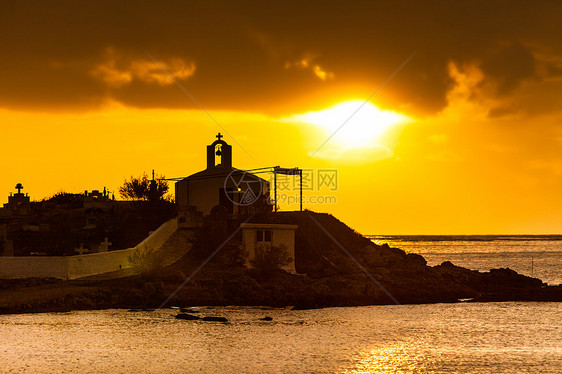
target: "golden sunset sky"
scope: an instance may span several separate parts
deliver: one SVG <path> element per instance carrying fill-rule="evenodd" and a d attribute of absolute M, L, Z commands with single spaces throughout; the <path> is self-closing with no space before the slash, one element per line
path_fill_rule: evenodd
<path fill-rule="evenodd" d="M 205 168 L 205 148 L 220 130 L 233 148 L 234 167 L 248 169 L 277 165 L 315 170 L 337 170 L 338 189 L 316 188 L 305 193 L 308 198 L 334 196 L 338 203 L 304 204 L 307 209 L 331 213 L 363 234 L 474 234 L 561 233 L 562 218 L 562 3 L 555 1 L 306 1 L 263 2 L 253 1 L 144 1 L 140 2 L 0 1 L 0 155 L 2 162 L 0 204 L 20 181 L 34 201 L 61 191 L 72 192 L 107 188 L 116 193 L 124 178 L 153 170 L 168 177 L 184 177 Z M 208 112 L 203 111 L 162 69 L 166 69 Z M 349 116 L 353 116 L 326 144 L 321 145 Z M 388 81 L 359 111 L 352 115 L 384 82 Z M 281 210 L 298 208 L 281 204 Z"/>

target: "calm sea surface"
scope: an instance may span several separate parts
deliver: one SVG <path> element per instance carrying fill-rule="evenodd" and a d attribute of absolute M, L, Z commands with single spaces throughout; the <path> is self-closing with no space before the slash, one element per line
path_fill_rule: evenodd
<path fill-rule="evenodd" d="M 258 373 L 409 373 L 424 372 L 447 373 L 562 373 L 562 303 L 503 302 L 333 308 L 297 311 L 251 307 L 199 307 L 199 315 L 225 316 L 230 322 L 223 323 L 175 320 L 178 309 L 164 309 L 153 312 L 131 312 L 115 310 L 13 315 L 0 315 L 0 372 L 59 373 L 237 373 L 241 372 Z M 497 267 L 509 267 L 519 272 L 536 276 L 552 284 L 561 282 L 561 237 L 386 237 L 377 236 L 373 240 L 425 255 L 431 266 L 450 259 L 455 264 L 481 270 Z M 272 322 L 259 321 L 263 316 L 272 316 Z"/>
<path fill-rule="evenodd" d="M 370 238 L 377 244 L 387 243 L 392 247 L 397 247 L 409 252 L 421 254 L 431 267 L 450 260 L 453 264 L 475 270 L 487 271 L 493 268 L 504 268 L 508 267 L 522 274 L 538 278 L 551 285 L 562 284 L 562 235 L 520 235 L 516 236 L 500 235 L 440 236 L 387 236 L 371 235 Z"/>
<path fill-rule="evenodd" d="M 560 373 L 562 369 L 562 303 L 509 303 L 475 303 L 334 308 L 298 311 L 244 307 L 226 307 L 200 308 L 200 314 L 226 316 L 230 322 L 224 323 L 175 320 L 177 310 L 165 309 L 152 312 L 129 312 L 122 310 L 88 311 L 0 316 L 0 372 L 57 373 L 121 373 L 128 372 L 151 373 L 182 373 L 187 372 L 232 373 L 242 372 L 263 373 L 347 373 L 386 372 L 391 373 L 430 372 L 505 373 L 527 372 L 544 373 Z M 259 321 L 263 316 L 272 316 L 272 322 Z"/>

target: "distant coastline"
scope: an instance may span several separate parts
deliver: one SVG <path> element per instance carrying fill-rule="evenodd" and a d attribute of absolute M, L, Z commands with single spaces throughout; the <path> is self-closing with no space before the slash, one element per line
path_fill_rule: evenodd
<path fill-rule="evenodd" d="M 551 240 L 562 241 L 562 234 L 416 234 L 412 235 L 408 234 L 394 235 L 369 234 L 364 236 L 370 239 L 395 239 L 407 241 L 446 241 L 455 240 L 478 241 L 503 240 Z"/>

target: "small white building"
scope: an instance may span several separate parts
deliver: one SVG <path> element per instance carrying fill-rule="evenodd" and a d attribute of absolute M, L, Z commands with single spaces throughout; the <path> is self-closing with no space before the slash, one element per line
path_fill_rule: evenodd
<path fill-rule="evenodd" d="M 296 274 L 295 263 L 295 232 L 299 226 L 296 225 L 276 224 L 243 223 L 239 226 L 242 228 L 243 258 L 246 267 L 253 268 L 256 257 L 264 254 L 264 252 L 273 250 L 280 251 L 285 251 L 284 255 L 279 256 L 279 258 L 285 258 L 288 262 L 280 267 L 289 273 Z"/>

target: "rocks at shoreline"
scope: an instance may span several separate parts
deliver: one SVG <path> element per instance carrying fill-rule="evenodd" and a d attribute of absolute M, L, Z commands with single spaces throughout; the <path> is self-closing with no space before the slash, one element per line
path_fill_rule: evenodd
<path fill-rule="evenodd" d="M 169 305 L 182 305 L 179 315 L 188 315 L 198 319 L 203 318 L 193 315 L 200 312 L 187 306 L 258 305 L 281 307 L 292 305 L 295 310 L 339 306 L 375 305 L 400 303 L 405 304 L 456 302 L 462 299 L 469 299 L 473 302 L 500 301 L 562 301 L 562 286 L 546 286 L 539 280 L 521 275 L 509 269 L 496 269 L 489 272 L 477 272 L 445 263 L 435 267 L 428 267 L 388 269 L 370 269 L 370 277 L 364 273 L 356 273 L 316 278 L 300 275 L 293 275 L 280 272 L 266 276 L 245 270 L 193 281 L 180 288 L 171 300 Z M 159 306 L 180 285 L 172 283 L 158 284 L 163 287 L 144 286 L 145 280 L 132 279 L 93 283 L 78 287 L 69 282 L 17 288 L 12 291 L 4 289 L 0 301 L 0 313 L 66 312 L 71 310 L 121 308 L 137 311 L 150 311 Z"/>
<path fill-rule="evenodd" d="M 228 322 L 228 319 L 224 317 L 216 316 L 206 316 L 201 318 L 201 317 L 185 313 L 180 313 L 175 316 L 176 319 L 189 320 L 199 320 L 207 322 Z"/>

